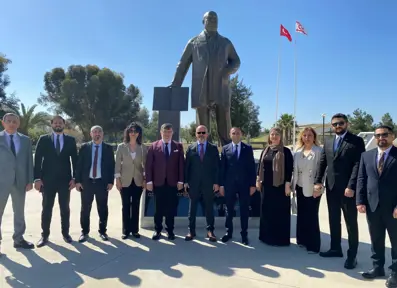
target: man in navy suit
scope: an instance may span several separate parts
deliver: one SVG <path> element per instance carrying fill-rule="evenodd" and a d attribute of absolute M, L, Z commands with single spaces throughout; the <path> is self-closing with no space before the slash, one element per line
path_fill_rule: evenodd
<path fill-rule="evenodd" d="M 396 191 L 397 187 L 397 148 L 393 146 L 393 141 L 395 136 L 391 128 L 387 126 L 380 126 L 375 131 L 375 137 L 377 141 L 378 148 L 373 149 L 363 153 L 361 157 L 357 185 L 357 199 L 356 197 L 357 210 L 361 213 L 366 213 L 371 240 L 373 255 L 373 268 L 367 272 L 362 274 L 363 278 L 372 279 L 384 276 L 385 252 L 385 235 L 387 230 L 391 244 L 392 264 L 390 268 L 392 272 L 386 282 L 386 287 L 397 287 L 397 195 Z"/>
<path fill-rule="evenodd" d="M 220 194 L 225 196 L 227 212 L 225 225 L 227 232 L 222 239 L 224 243 L 231 239 L 233 234 L 233 216 L 235 203 L 238 197 L 240 208 L 241 234 L 243 244 L 248 245 L 249 243 L 247 235 L 249 212 L 250 196 L 254 194 L 256 190 L 256 179 L 255 162 L 252 147 L 242 142 L 241 141 L 242 133 L 240 128 L 234 127 L 230 129 L 230 136 L 232 142 L 224 146 L 223 145 L 221 156 L 220 179 Z"/>

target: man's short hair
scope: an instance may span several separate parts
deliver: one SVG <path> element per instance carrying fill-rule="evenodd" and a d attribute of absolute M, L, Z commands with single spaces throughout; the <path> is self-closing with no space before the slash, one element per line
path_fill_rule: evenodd
<path fill-rule="evenodd" d="M 51 120 L 51 125 L 55 119 L 61 119 L 65 125 L 66 123 L 65 119 L 61 116 L 59 115 L 55 115 Z"/>
<path fill-rule="evenodd" d="M 394 134 L 394 132 L 392 128 L 390 126 L 386 125 L 382 125 L 378 126 L 375 130 L 380 129 L 384 129 L 389 131 L 387 132 Z"/>
<path fill-rule="evenodd" d="M 103 128 L 101 126 L 97 125 L 93 126 L 92 126 L 90 130 L 90 132 L 93 132 L 93 130 L 98 129 L 102 132 L 103 132 Z"/>
<path fill-rule="evenodd" d="M 162 132 L 164 130 L 171 130 L 173 127 L 171 123 L 165 123 L 163 124 L 162 124 L 161 128 Z"/>
<path fill-rule="evenodd" d="M 341 118 L 345 120 L 347 122 L 348 122 L 348 118 L 345 114 L 341 113 L 336 113 L 338 114 L 334 114 L 331 119 L 331 121 L 336 118 Z"/>
<path fill-rule="evenodd" d="M 7 117 L 11 116 L 15 117 L 19 120 L 20 120 L 19 116 L 17 114 L 9 112 L 10 113 L 7 113 L 4 115 L 2 120 L 5 121 Z"/>

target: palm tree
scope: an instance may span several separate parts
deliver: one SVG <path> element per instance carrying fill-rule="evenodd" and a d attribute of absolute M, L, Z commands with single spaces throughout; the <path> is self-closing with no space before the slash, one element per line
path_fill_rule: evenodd
<path fill-rule="evenodd" d="M 288 145 L 292 143 L 292 139 L 293 135 L 292 135 L 294 119 L 293 115 L 284 113 L 286 114 L 284 114 L 281 115 L 279 120 L 277 121 L 276 126 L 278 126 L 283 132 L 283 137 L 285 145 Z"/>
<path fill-rule="evenodd" d="M 26 135 L 28 135 L 29 131 L 29 129 L 41 127 L 48 127 L 50 123 L 49 120 L 50 120 L 50 116 L 47 112 L 42 112 L 34 113 L 34 111 L 38 105 L 36 104 L 30 107 L 25 108 L 25 106 L 22 102 L 20 111 L 16 111 L 20 119 L 20 126 L 18 130 L 22 133 Z"/>

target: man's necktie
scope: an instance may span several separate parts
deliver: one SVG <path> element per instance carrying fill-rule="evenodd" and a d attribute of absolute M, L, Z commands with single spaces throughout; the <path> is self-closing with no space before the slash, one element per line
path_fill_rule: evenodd
<path fill-rule="evenodd" d="M 93 166 L 93 179 L 96 179 L 97 173 L 97 169 L 98 157 L 98 153 L 99 145 L 95 145 L 95 152 Z"/>
<path fill-rule="evenodd" d="M 343 139 L 341 138 L 343 137 L 340 137 L 336 139 L 337 143 L 337 145 L 335 147 L 334 152 L 337 152 L 339 149 L 341 145 Z"/>
<path fill-rule="evenodd" d="M 200 145 L 200 158 L 201 162 L 203 162 L 204 156 L 204 146 L 201 142 Z"/>
<path fill-rule="evenodd" d="M 10 148 L 12 152 L 14 155 L 15 157 L 16 155 L 16 151 L 15 144 L 13 139 L 14 135 L 10 135 Z"/>
<path fill-rule="evenodd" d="M 56 144 L 56 153 L 59 155 L 61 151 L 60 146 L 60 135 L 57 135 Z"/>
<path fill-rule="evenodd" d="M 381 152 L 379 161 L 378 162 L 378 171 L 379 175 L 383 172 L 385 157 L 385 153 L 383 152 Z"/>
<path fill-rule="evenodd" d="M 169 155 L 168 143 L 165 143 L 165 157 L 167 162 L 169 158 L 170 153 Z"/>
<path fill-rule="evenodd" d="M 238 161 L 238 145 L 235 145 L 235 149 L 234 154 L 235 157 Z"/>

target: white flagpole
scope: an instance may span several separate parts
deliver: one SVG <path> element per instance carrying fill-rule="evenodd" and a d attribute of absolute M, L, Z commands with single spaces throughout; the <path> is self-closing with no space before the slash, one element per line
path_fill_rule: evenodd
<path fill-rule="evenodd" d="M 293 149 L 295 152 L 296 138 L 296 117 L 297 99 L 297 54 L 296 39 L 295 37 L 294 46 L 294 106 L 293 125 Z"/>
<path fill-rule="evenodd" d="M 277 124 L 278 118 L 278 111 L 279 93 L 279 86 L 280 76 L 281 64 L 280 66 L 281 60 L 281 51 L 282 37 L 283 36 L 279 35 L 279 43 L 278 60 L 278 68 L 277 79 L 276 96 L 276 118 L 275 120 Z"/>

